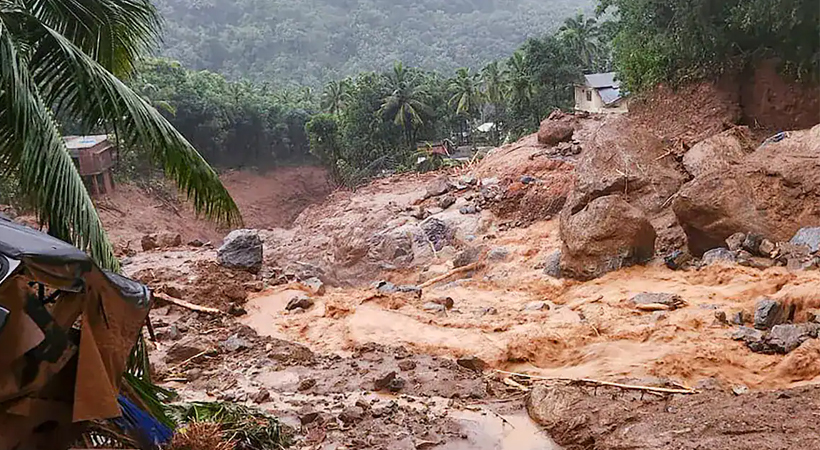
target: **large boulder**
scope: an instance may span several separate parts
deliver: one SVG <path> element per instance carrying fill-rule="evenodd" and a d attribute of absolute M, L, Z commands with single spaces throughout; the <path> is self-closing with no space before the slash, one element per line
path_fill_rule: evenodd
<path fill-rule="evenodd" d="M 743 159 L 736 165 L 708 170 L 696 177 L 682 188 L 672 204 L 673 210 L 687 237 L 687 242 L 692 253 L 699 256 L 709 249 L 724 245 L 724 241 L 733 234 L 739 232 L 752 232 L 775 242 L 786 242 L 802 227 L 820 224 L 820 170 L 816 170 L 820 162 L 820 124 L 809 130 L 789 132 L 781 140 L 771 140 Z"/>
<path fill-rule="evenodd" d="M 607 119 L 593 135 L 577 163 L 576 170 L 577 181 L 574 189 L 568 197 L 566 204 L 574 214 L 595 198 L 619 193 L 629 203 L 649 214 L 658 213 L 668 204 L 668 200 L 688 178 L 677 169 L 674 159 L 668 152 L 662 141 L 645 129 L 635 126 L 625 117 L 613 117 Z"/>
<path fill-rule="evenodd" d="M 646 262 L 653 256 L 656 237 L 656 233 L 650 222 L 641 210 L 629 204 L 620 195 L 611 195 L 598 198 L 587 204 L 585 208 L 573 214 L 566 208 L 562 214 L 560 225 L 560 233 L 563 243 L 561 262 L 563 275 L 579 279 L 591 279 L 620 268 Z"/>
<path fill-rule="evenodd" d="M 559 143 L 569 141 L 571 140 L 574 132 L 574 128 L 571 122 L 567 120 L 557 119 L 546 119 L 541 122 L 537 136 L 538 140 L 541 144 L 553 146 Z"/>
<path fill-rule="evenodd" d="M 222 245 L 217 251 L 218 263 L 226 267 L 245 270 L 255 273 L 261 269 L 263 260 L 263 246 L 261 238 L 256 230 L 241 229 L 232 231 L 224 240 Z"/>
<path fill-rule="evenodd" d="M 749 153 L 753 150 L 750 133 L 747 127 L 735 127 L 699 142 L 686 152 L 682 161 L 685 170 L 692 176 L 697 176 L 712 170 L 726 170 L 739 163 Z"/>

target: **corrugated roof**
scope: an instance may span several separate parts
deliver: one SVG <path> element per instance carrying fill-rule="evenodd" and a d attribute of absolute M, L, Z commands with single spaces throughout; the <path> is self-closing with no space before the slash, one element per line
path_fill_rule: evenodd
<path fill-rule="evenodd" d="M 73 150 L 79 149 L 90 148 L 95 146 L 99 144 L 108 139 L 108 135 L 93 135 L 89 136 L 68 136 L 64 137 L 65 142 L 68 149 Z"/>
<path fill-rule="evenodd" d="M 621 98 L 621 94 L 619 88 L 600 88 L 602 89 L 597 89 L 597 91 L 601 97 L 605 105 L 609 105 L 617 101 Z"/>
<path fill-rule="evenodd" d="M 597 89 L 606 88 L 616 88 L 620 86 L 620 82 L 615 80 L 616 74 L 615 72 L 606 73 L 590 74 L 584 75 L 587 86 Z"/>

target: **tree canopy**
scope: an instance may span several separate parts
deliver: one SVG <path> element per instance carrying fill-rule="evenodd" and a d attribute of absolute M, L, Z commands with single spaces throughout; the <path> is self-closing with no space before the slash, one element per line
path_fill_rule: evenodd
<path fill-rule="evenodd" d="M 334 79 L 339 79 L 366 71 L 380 71 L 399 60 L 408 66 L 448 73 L 460 67 L 479 69 L 492 60 L 507 56 L 526 39 L 556 30 L 564 19 L 580 11 L 591 12 L 595 0 L 298 0 L 154 0 L 166 21 L 163 55 L 180 61 L 192 68 L 216 71 L 233 78 L 244 76 L 254 79 L 317 86 Z"/>

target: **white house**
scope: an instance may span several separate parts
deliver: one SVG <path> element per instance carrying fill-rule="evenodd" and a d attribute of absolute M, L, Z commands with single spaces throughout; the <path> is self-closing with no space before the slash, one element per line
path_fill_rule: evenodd
<path fill-rule="evenodd" d="M 628 111 L 628 102 L 626 97 L 626 93 L 620 90 L 620 82 L 615 79 L 615 72 L 584 75 L 585 82 L 575 86 L 575 109 L 579 111 L 584 111 L 592 113 L 624 113 Z"/>

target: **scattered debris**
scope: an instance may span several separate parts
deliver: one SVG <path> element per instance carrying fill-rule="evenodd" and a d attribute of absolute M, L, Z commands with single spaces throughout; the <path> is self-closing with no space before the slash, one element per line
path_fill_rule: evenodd
<path fill-rule="evenodd" d="M 312 277 L 303 281 L 302 284 L 307 288 L 308 288 L 312 295 L 321 296 L 325 294 L 326 290 L 325 284 L 317 277 Z"/>
<path fill-rule="evenodd" d="M 314 300 L 308 296 L 304 294 L 298 294 L 292 298 L 288 303 L 285 309 L 288 311 L 292 311 L 298 308 L 305 310 L 311 308 L 314 304 Z"/>

